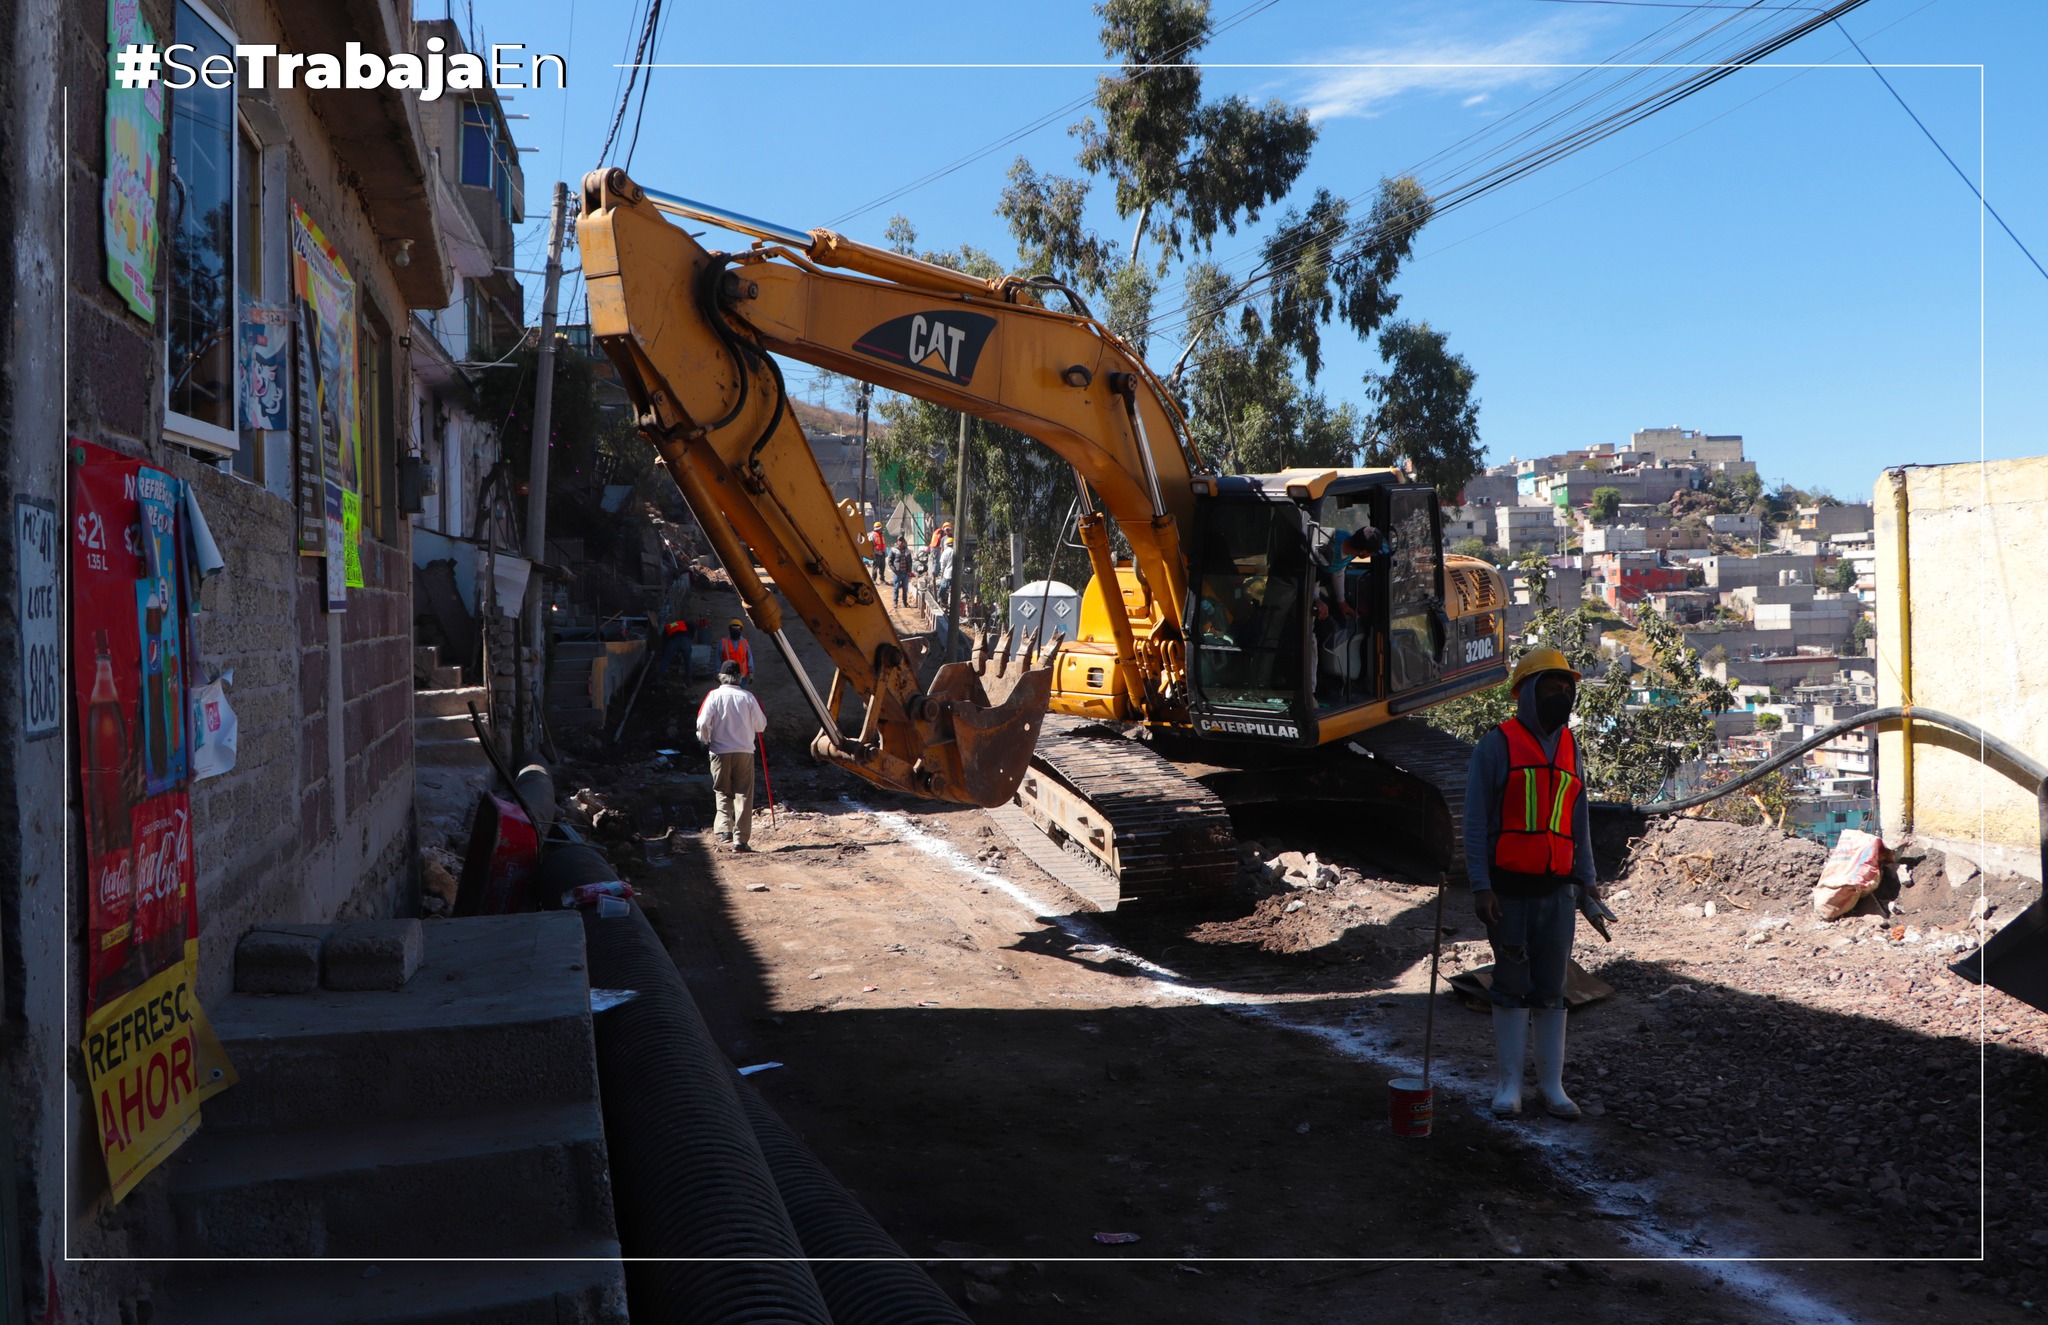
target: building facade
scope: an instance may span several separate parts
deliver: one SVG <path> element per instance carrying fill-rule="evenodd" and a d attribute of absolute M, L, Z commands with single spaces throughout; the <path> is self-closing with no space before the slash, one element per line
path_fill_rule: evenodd
<path fill-rule="evenodd" d="M 192 43 L 200 57 L 265 42 L 284 50 L 416 50 L 409 8 L 395 0 L 313 6 L 246 0 L 148 0 L 137 6 L 0 0 L 0 219 L 9 260 L 0 265 L 0 458 L 0 500 L 12 511 L 66 512 L 81 463 L 143 464 L 189 491 L 217 540 L 222 566 L 191 598 L 181 661 L 186 681 L 222 678 L 241 733 L 232 770 L 190 783 L 188 840 L 198 921 L 195 993 L 202 1004 L 230 988 L 233 944 L 252 924 L 405 914 L 416 896 L 412 772 L 410 495 L 418 439 L 408 335 L 414 309 L 444 307 L 449 284 L 415 98 L 394 92 L 204 87 L 122 99 L 111 94 L 109 24 L 145 24 L 158 43 Z M 0 626 L 0 913 L 5 915 L 5 1085 L 13 1128 L 16 1219 L 6 1248 L 28 1320 L 146 1320 L 153 1265 L 68 1259 L 130 1255 L 170 1221 L 159 1169 L 116 1207 L 110 1199 L 90 1093 L 70 1069 L 84 1026 L 82 917 L 87 914 L 79 787 L 68 723 L 49 728 L 36 714 L 68 712 L 77 697 L 29 675 L 39 624 L 12 612 Z M 32 566 L 19 540 L 6 540 L 0 572 L 65 577 L 90 546 L 69 533 Z"/>

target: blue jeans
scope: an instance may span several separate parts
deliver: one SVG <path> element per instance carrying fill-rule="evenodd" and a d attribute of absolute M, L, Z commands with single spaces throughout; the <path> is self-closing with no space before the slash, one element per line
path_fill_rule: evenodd
<path fill-rule="evenodd" d="M 1495 961 L 1490 991 L 1493 1005 L 1503 1007 L 1564 1008 L 1563 988 L 1573 942 L 1577 915 L 1576 884 L 1558 888 L 1546 897 L 1513 897 L 1496 894 L 1503 914 L 1500 925 L 1487 927 Z"/>
<path fill-rule="evenodd" d="M 680 658 L 685 682 L 691 680 L 692 662 L 692 648 L 687 635 L 669 635 L 666 640 L 658 661 L 655 679 L 662 680 L 674 661 Z"/>
<path fill-rule="evenodd" d="M 894 605 L 908 605 L 908 591 L 910 576 L 906 573 L 898 572 L 893 579 L 893 599 Z"/>

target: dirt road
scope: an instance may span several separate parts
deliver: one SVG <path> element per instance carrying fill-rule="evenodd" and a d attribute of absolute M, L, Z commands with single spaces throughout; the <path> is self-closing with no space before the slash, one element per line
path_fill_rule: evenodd
<path fill-rule="evenodd" d="M 1976 991 L 1944 971 L 1969 895 L 1933 874 L 1889 899 L 1901 914 L 1820 925 L 1805 907 L 1800 848 L 1746 862 L 1715 825 L 1688 825 L 1610 844 L 1619 942 L 1607 948 L 1582 928 L 1578 959 L 1617 992 L 1573 1014 L 1570 1087 L 1591 1116 L 1577 1124 L 1482 1115 L 1491 1050 L 1487 1016 L 1440 998 L 1436 1022 L 1437 1126 L 1430 1140 L 1397 1139 L 1385 1123 L 1385 1081 L 1419 1067 L 1434 892 L 1311 836 L 1248 845 L 1244 899 L 1200 915 L 1098 916 L 1027 860 L 982 811 L 895 800 L 805 761 L 787 739 L 770 753 L 780 809 L 758 821 L 751 855 L 710 845 L 705 787 L 694 757 L 656 768 L 644 747 L 564 770 L 564 787 L 593 786 L 659 842 L 647 850 L 613 830 L 613 856 L 640 887 L 712 1027 L 737 1064 L 782 1063 L 752 1079 L 841 1179 L 980 1321 L 1444 1321 L 1915 1322 L 2019 1318 L 2043 1287 L 2043 1018 L 1993 995 L 1980 1077 Z M 1445 913 L 1447 973 L 1486 959 L 1462 892 Z M 1296 887 L 1263 865 L 1284 851 L 1318 851 L 1315 876 Z M 1988 1135 L 1991 1187 L 1980 1208 L 1978 1145 Z"/>

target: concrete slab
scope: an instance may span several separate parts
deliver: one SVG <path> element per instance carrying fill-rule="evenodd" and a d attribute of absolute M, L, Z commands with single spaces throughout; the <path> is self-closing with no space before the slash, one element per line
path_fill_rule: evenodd
<path fill-rule="evenodd" d="M 505 1260 L 465 1264 L 410 1261 L 377 1264 L 373 1274 L 364 1265 L 201 1266 L 179 1267 L 157 1304 L 157 1325 L 628 1325 L 619 1247 L 614 1240 L 591 1239 L 522 1246 Z"/>
<path fill-rule="evenodd" d="M 581 921 L 566 912 L 427 921 L 422 928 L 423 951 L 419 969 L 401 990 L 354 992 L 319 991 L 286 999 L 233 995 L 209 1011 L 214 1028 L 241 1076 L 241 1083 L 208 1102 L 203 1113 L 207 1130 L 292 1129 L 378 1117 L 397 1119 L 437 1118 L 518 1101 L 537 1103 L 596 1097 L 596 1083 Z"/>
<path fill-rule="evenodd" d="M 614 1230 L 601 1110 L 595 1098 L 422 1121 L 369 1120 L 355 1125 L 248 1134 L 199 1134 L 170 1165 L 171 1192 L 184 1254 L 241 1257 L 361 1257 L 410 1255 L 429 1245 L 439 1256 L 495 1255 L 543 1230 L 608 1237 Z"/>
<path fill-rule="evenodd" d="M 422 922 L 416 918 L 341 923 L 333 928 L 322 950 L 322 984 L 329 990 L 348 991 L 398 990 L 404 986 L 420 965 L 423 947 Z"/>

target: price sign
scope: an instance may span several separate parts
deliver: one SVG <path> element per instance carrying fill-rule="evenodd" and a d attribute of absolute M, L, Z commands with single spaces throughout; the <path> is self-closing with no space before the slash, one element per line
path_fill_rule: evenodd
<path fill-rule="evenodd" d="M 60 730 L 63 707 L 59 560 L 62 544 L 58 513 L 53 503 L 18 496 L 16 503 L 17 565 L 16 602 L 20 629 L 24 734 L 28 740 L 49 736 Z"/>

